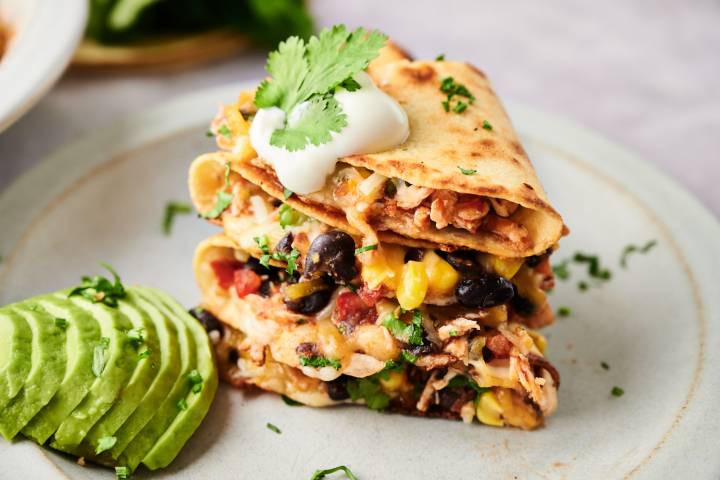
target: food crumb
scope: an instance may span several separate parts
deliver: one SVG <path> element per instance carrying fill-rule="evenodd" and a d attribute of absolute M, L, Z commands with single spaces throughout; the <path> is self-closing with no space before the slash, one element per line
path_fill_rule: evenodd
<path fill-rule="evenodd" d="M 77 464 L 81 466 L 85 466 L 85 461 L 84 457 L 79 457 L 76 462 Z"/>

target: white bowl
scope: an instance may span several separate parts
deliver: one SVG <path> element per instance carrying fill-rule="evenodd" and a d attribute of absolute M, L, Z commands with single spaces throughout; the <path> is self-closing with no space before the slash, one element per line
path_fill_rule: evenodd
<path fill-rule="evenodd" d="M 87 17 L 88 4 L 87 0 L 0 0 L 0 21 L 11 30 L 11 37 L 5 53 L 0 61 L 0 133 L 32 107 L 49 89 L 55 82 L 68 64 L 84 31 Z"/>

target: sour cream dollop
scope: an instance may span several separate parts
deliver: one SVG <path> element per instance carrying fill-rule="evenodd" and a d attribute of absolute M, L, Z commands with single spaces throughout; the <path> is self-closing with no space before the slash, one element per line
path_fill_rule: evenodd
<path fill-rule="evenodd" d="M 328 175 L 332 173 L 339 158 L 354 154 L 376 153 L 393 148 L 403 143 L 409 135 L 409 124 L 406 112 L 394 99 L 376 87 L 371 78 L 363 71 L 353 77 L 362 87 L 352 93 L 341 88 L 334 96 L 340 105 L 347 118 L 347 125 L 338 133 L 332 133 L 330 142 L 317 146 L 310 144 L 301 150 L 292 152 L 270 144 L 270 138 L 274 130 L 284 128 L 286 114 L 277 107 L 263 108 L 256 113 L 250 129 L 250 142 L 257 154 L 273 166 L 280 181 L 285 187 L 296 193 L 308 194 L 322 189 Z M 294 119 L 300 118 L 308 102 L 304 102 L 295 107 L 290 113 L 288 123 L 292 125 Z"/>

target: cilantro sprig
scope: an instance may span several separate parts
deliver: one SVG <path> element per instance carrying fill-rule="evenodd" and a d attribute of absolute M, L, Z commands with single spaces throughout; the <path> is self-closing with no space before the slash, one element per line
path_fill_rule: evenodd
<path fill-rule="evenodd" d="M 201 214 L 201 217 L 208 219 L 214 219 L 219 217 L 232 203 L 232 193 L 227 191 L 230 187 L 230 181 L 231 165 L 229 160 L 225 165 L 224 182 L 224 187 L 217 192 L 215 204 L 213 208 L 209 211 Z"/>
<path fill-rule="evenodd" d="M 166 203 L 162 226 L 163 233 L 167 236 L 172 232 L 173 224 L 176 216 L 190 214 L 192 211 L 192 206 L 184 202 L 170 201 Z"/>
<path fill-rule="evenodd" d="M 443 109 L 447 112 L 452 111 L 459 114 L 466 110 L 470 104 L 473 104 L 475 100 L 474 96 L 465 85 L 456 82 L 452 76 L 441 79 L 440 87 L 440 91 L 446 94 L 446 100 L 441 102 Z M 457 97 L 463 97 L 467 100 L 462 100 Z"/>
<path fill-rule="evenodd" d="M 380 48 L 385 44 L 387 37 L 378 31 L 370 31 L 360 28 L 350 32 L 341 24 L 322 30 L 317 37 L 313 36 L 306 42 L 294 35 L 278 45 L 278 49 L 269 54 L 266 69 L 272 78 L 261 83 L 256 92 L 255 103 L 258 108 L 278 107 L 286 113 L 286 122 L 284 127 L 273 132 L 270 141 L 272 145 L 285 148 L 290 151 L 302 150 L 307 144 L 318 145 L 331 141 L 331 132 L 340 132 L 347 124 L 347 118 L 333 94 L 339 86 L 352 92 L 361 86 L 351 77 L 366 68 L 370 61 L 378 56 Z M 302 110 L 291 116 L 291 111 L 304 102 L 308 102 Z"/>
<path fill-rule="evenodd" d="M 359 480 L 347 466 L 342 465 L 333 468 L 321 470 L 316 470 L 312 476 L 310 480 L 320 480 L 324 479 L 328 475 L 340 471 L 344 472 L 346 476 L 349 480 Z"/>
<path fill-rule="evenodd" d="M 301 366 L 308 366 L 314 368 L 322 368 L 328 366 L 330 366 L 337 370 L 339 370 L 342 366 L 341 362 L 337 359 L 333 359 L 320 356 L 299 356 L 299 362 Z"/>
<path fill-rule="evenodd" d="M 101 276 L 96 276 L 92 277 L 86 276 L 82 276 L 82 284 L 72 290 L 68 294 L 68 298 L 75 295 L 79 295 L 93 303 L 102 303 L 107 306 L 115 308 L 118 304 L 118 300 L 126 297 L 126 292 L 119 276 L 109 264 L 101 263 L 101 265 L 111 273 L 113 277 L 113 281 Z"/>
<path fill-rule="evenodd" d="M 423 333 L 422 322 L 423 318 L 422 313 L 416 309 L 413 313 L 411 324 L 407 324 L 392 313 L 388 314 L 383 322 L 383 326 L 387 328 L 394 337 L 408 344 L 418 346 L 423 345 Z"/>

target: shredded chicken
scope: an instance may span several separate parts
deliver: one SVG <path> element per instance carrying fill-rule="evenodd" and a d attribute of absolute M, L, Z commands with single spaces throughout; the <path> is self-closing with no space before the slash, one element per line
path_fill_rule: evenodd
<path fill-rule="evenodd" d="M 432 211 L 428 208 L 423 206 L 419 206 L 415 211 L 413 215 L 413 223 L 417 228 L 422 229 L 427 228 L 430 224 L 430 213 Z"/>
<path fill-rule="evenodd" d="M 489 198 L 492 205 L 494 211 L 498 216 L 503 217 L 508 217 L 514 213 L 519 207 L 519 204 L 507 200 L 496 198 Z"/>
<path fill-rule="evenodd" d="M 476 330 L 480 330 L 480 327 L 477 322 L 464 317 L 459 317 L 449 322 L 438 329 L 438 335 L 440 340 L 444 341 L 452 337 L 464 336 L 471 331 Z"/>
<path fill-rule="evenodd" d="M 451 222 L 456 227 L 464 229 L 474 233 L 479 228 L 482 223 L 482 219 L 489 213 L 489 206 L 486 200 L 478 197 L 465 199 L 457 203 L 455 207 Z"/>
<path fill-rule="evenodd" d="M 438 372 L 433 372 L 431 376 L 428 380 L 420 396 L 416 405 L 416 409 L 422 412 L 427 411 L 431 400 L 436 390 L 434 387 L 433 383 L 437 380 Z"/>
<path fill-rule="evenodd" d="M 506 238 L 514 243 L 520 243 L 524 244 L 529 242 L 529 233 L 525 227 L 513 221 L 489 213 L 485 218 L 483 225 L 484 229 Z"/>
<path fill-rule="evenodd" d="M 442 229 L 451 224 L 453 217 L 452 213 L 456 203 L 457 203 L 457 195 L 455 192 L 444 190 L 439 190 L 432 193 L 432 201 L 430 209 L 430 218 L 436 225 L 437 229 Z"/>
<path fill-rule="evenodd" d="M 456 358 L 466 364 L 468 363 L 469 352 L 468 341 L 467 337 L 460 337 L 449 341 L 443 350 Z"/>
<path fill-rule="evenodd" d="M 427 370 L 432 370 L 447 366 L 451 363 L 457 359 L 454 356 L 446 353 L 440 353 L 438 354 L 430 354 L 419 357 L 415 365 L 419 367 L 423 368 Z"/>
<path fill-rule="evenodd" d="M 406 209 L 412 209 L 417 207 L 429 196 L 433 193 L 433 190 L 429 188 L 410 185 L 403 185 L 398 188 L 394 198 L 399 208 Z"/>

